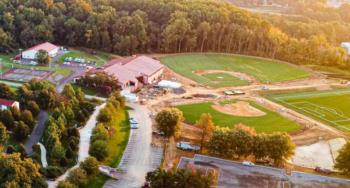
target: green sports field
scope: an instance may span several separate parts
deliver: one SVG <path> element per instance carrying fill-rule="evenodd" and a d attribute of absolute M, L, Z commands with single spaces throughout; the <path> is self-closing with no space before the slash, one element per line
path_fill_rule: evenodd
<path fill-rule="evenodd" d="M 210 74 L 206 74 L 200 75 L 203 77 L 208 79 L 209 80 L 206 84 L 211 87 L 215 88 L 226 87 L 241 86 L 250 84 L 249 83 L 249 82 L 245 80 L 242 80 L 229 74 L 223 73 L 208 73 Z"/>
<path fill-rule="evenodd" d="M 308 92 L 294 93 L 275 95 L 267 96 L 277 102 L 315 119 L 319 120 L 338 129 L 346 132 L 350 132 L 350 89 L 340 89 L 338 90 L 327 91 L 317 92 Z"/>
<path fill-rule="evenodd" d="M 255 128 L 257 132 L 263 132 L 267 133 L 276 132 L 293 132 L 298 130 L 302 128 L 302 126 L 296 123 L 281 116 L 275 112 L 268 110 L 253 102 L 250 102 L 250 105 L 266 113 L 264 116 L 256 117 L 244 117 L 234 116 L 222 113 L 217 111 L 212 107 L 213 103 L 209 102 L 204 103 L 190 104 L 177 106 L 177 108 L 183 112 L 186 122 L 193 124 L 200 118 L 201 114 L 206 113 L 210 113 L 212 116 L 214 124 L 218 126 L 225 127 L 232 127 L 238 123 L 242 123 L 248 126 Z"/>
<path fill-rule="evenodd" d="M 195 81 L 198 83 L 210 86 L 214 84 L 213 80 L 202 75 L 196 74 L 196 71 L 205 70 L 221 70 L 239 72 L 255 77 L 258 80 L 263 83 L 270 83 L 286 81 L 299 79 L 308 77 L 309 73 L 299 68 L 285 63 L 281 63 L 271 60 L 245 56 L 205 53 L 207 54 L 185 54 L 166 56 L 161 58 L 161 62 L 177 73 L 178 73 Z M 228 84 L 221 86 L 220 82 L 217 86 L 220 87 L 224 87 Z M 241 81 L 237 77 L 236 81 Z M 233 86 L 237 83 L 232 82 Z"/>

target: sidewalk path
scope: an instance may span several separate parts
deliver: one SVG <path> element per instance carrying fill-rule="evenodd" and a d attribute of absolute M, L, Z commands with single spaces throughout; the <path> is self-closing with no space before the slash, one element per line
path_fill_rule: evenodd
<path fill-rule="evenodd" d="M 78 167 L 80 163 L 81 162 L 85 160 L 89 155 L 89 151 L 91 135 L 92 131 L 95 126 L 97 122 L 97 117 L 100 111 L 106 104 L 107 103 L 104 103 L 99 106 L 96 107 L 94 112 L 93 113 L 90 117 L 86 124 L 83 128 L 79 130 L 80 136 L 79 148 L 78 157 L 78 163 L 65 172 L 62 176 L 58 177 L 55 181 L 48 181 L 49 188 L 53 188 L 57 186 L 59 181 L 65 180 L 67 177 L 70 171 Z"/>
<path fill-rule="evenodd" d="M 43 168 L 47 168 L 48 166 L 46 154 L 47 156 L 47 154 L 45 146 L 39 142 L 38 144 L 39 144 L 41 152 L 41 160 L 42 166 Z"/>

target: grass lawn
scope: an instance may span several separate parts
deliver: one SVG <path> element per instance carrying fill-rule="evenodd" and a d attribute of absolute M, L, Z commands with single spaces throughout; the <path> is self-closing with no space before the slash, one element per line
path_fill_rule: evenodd
<path fill-rule="evenodd" d="M 238 123 L 242 123 L 248 126 L 255 128 L 257 132 L 263 132 L 267 133 L 276 132 L 293 132 L 298 130 L 302 128 L 300 125 L 279 115 L 277 113 L 264 108 L 253 102 L 250 102 L 250 105 L 266 113 L 266 115 L 258 117 L 242 117 L 234 116 L 226 114 L 219 112 L 212 108 L 213 103 L 209 102 L 204 103 L 191 104 L 176 106 L 182 111 L 187 122 L 194 124 L 200 118 L 201 114 L 206 113 L 210 113 L 212 116 L 214 124 L 218 126 L 227 127 L 232 127 Z"/>
<path fill-rule="evenodd" d="M 0 54 L 1 61 L 2 67 L 2 72 L 6 72 L 8 70 L 12 68 L 34 68 L 40 70 L 44 70 L 53 71 L 64 76 L 68 76 L 71 74 L 71 70 L 67 68 L 56 67 L 40 66 L 36 66 L 17 64 L 13 64 L 11 58 L 14 55 L 10 54 L 8 55 Z"/>
<path fill-rule="evenodd" d="M 97 96 L 98 95 L 94 90 L 87 88 L 85 88 L 75 84 L 72 84 L 72 87 L 75 89 L 80 88 L 86 95 Z"/>
<path fill-rule="evenodd" d="M 209 74 L 204 74 L 201 76 L 208 79 L 208 80 L 206 84 L 207 85 L 214 88 L 227 87 L 239 86 L 248 85 L 249 82 L 245 80 L 242 80 L 233 76 L 229 74 L 223 73 L 211 73 Z"/>
<path fill-rule="evenodd" d="M 113 167 L 117 167 L 122 157 L 124 151 L 128 142 L 130 129 L 129 120 L 128 122 L 129 117 L 127 111 L 122 111 L 122 110 L 115 116 L 113 116 L 112 123 L 112 127 L 115 131 L 113 135 L 110 140 L 109 139 L 107 146 L 108 144 L 107 150 L 108 148 L 108 156 L 102 163 L 102 164 Z M 104 183 L 110 178 L 100 174 L 99 174 L 89 181 L 88 186 L 90 188 L 99 188 L 103 187 Z"/>
<path fill-rule="evenodd" d="M 107 63 L 109 59 L 109 53 L 99 52 L 95 55 L 82 51 L 76 50 L 72 50 L 67 53 L 61 56 L 56 63 L 60 64 L 63 63 L 65 58 L 67 57 L 80 58 L 84 58 L 85 60 L 94 61 L 96 62 L 97 66 L 99 66 L 103 65 Z"/>
<path fill-rule="evenodd" d="M 202 70 L 221 70 L 239 72 L 247 74 L 252 76 L 263 83 L 270 83 L 286 81 L 304 78 L 308 77 L 309 73 L 301 69 L 291 65 L 284 63 L 280 63 L 276 61 L 259 58 L 235 55 L 223 54 L 206 53 L 204 54 L 184 54 L 168 56 L 161 58 L 161 62 L 167 66 L 174 71 L 199 83 L 206 85 L 208 81 L 208 78 L 202 76 L 194 73 L 195 71 Z"/>
<path fill-rule="evenodd" d="M 271 95 L 267 97 L 289 108 L 291 108 L 299 112 L 321 121 L 338 129 L 346 132 L 350 132 L 350 89 L 338 89 L 340 90 L 307 92 L 291 93 Z"/>

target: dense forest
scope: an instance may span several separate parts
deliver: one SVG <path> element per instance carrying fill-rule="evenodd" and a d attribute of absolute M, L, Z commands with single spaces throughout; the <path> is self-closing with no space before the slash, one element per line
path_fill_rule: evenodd
<path fill-rule="evenodd" d="M 184 0 L 0 0 L 0 52 L 11 52 L 16 51 L 20 48 L 25 48 L 44 41 L 48 41 L 67 46 L 81 46 L 98 49 L 123 55 L 128 55 L 136 53 L 163 52 L 202 52 L 206 51 L 215 52 L 247 54 L 279 59 L 299 64 L 317 64 L 346 66 L 347 60 L 345 50 L 339 47 L 339 42 L 350 38 L 347 33 L 345 36 L 337 35 L 338 30 L 342 32 L 349 31 L 349 27 L 341 18 L 330 25 L 312 19 L 306 20 L 294 20 L 289 18 L 281 22 L 282 17 L 268 18 L 245 11 L 223 1 L 216 0 L 194 0 L 190 1 Z"/>

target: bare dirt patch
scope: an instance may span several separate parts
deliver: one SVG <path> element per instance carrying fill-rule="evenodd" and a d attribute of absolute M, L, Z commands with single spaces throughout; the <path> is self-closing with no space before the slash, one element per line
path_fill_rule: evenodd
<path fill-rule="evenodd" d="M 295 155 L 293 156 L 292 161 L 293 164 L 309 168 L 314 168 L 318 166 L 321 167 L 329 169 L 333 169 L 334 161 L 338 154 L 338 152 L 346 142 L 345 139 L 341 138 L 336 138 L 338 139 L 326 140 L 322 140 L 316 143 L 309 145 L 301 146 L 297 147 L 295 151 Z"/>
<path fill-rule="evenodd" d="M 222 113 L 223 113 L 234 116 L 249 117 L 258 117 L 266 115 L 266 113 L 260 110 L 255 108 L 248 103 L 250 102 L 242 101 L 238 101 L 238 102 L 231 104 L 219 105 L 221 104 L 214 104 L 212 107 L 216 110 Z"/>

